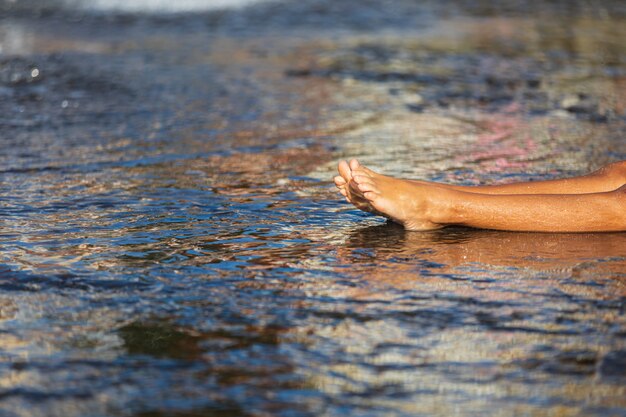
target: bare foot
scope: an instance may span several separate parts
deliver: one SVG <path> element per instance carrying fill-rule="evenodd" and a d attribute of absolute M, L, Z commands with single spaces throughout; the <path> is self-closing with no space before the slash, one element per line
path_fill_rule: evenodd
<path fill-rule="evenodd" d="M 338 165 L 338 171 L 340 175 L 334 177 L 334 181 L 336 186 L 341 194 L 345 197 L 348 202 L 352 202 L 350 196 L 348 186 L 349 182 L 352 180 L 351 171 L 348 162 L 341 160 Z"/>
<path fill-rule="evenodd" d="M 440 187 L 428 185 L 418 182 L 393 178 L 379 174 L 357 163 L 350 173 L 352 178 L 344 186 L 351 202 L 356 206 L 360 208 L 354 201 L 365 200 L 366 211 L 385 216 L 394 221 L 401 224 L 408 230 L 429 230 L 438 229 L 445 226 L 432 221 L 433 216 L 432 197 L 442 191 Z"/>
<path fill-rule="evenodd" d="M 349 163 L 345 161 L 341 161 L 338 165 L 338 171 L 340 175 L 334 177 L 334 181 L 339 191 L 346 199 L 349 202 L 361 210 L 378 215 L 385 216 L 384 214 L 376 210 L 371 204 L 369 200 L 364 197 L 362 192 L 358 188 L 352 177 L 352 171 L 361 167 L 359 163 L 356 159 L 352 159 Z"/>

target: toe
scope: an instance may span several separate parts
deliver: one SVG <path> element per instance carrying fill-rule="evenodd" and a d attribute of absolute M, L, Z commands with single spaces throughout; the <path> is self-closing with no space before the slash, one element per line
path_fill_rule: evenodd
<path fill-rule="evenodd" d="M 371 191 L 371 185 L 366 183 L 358 183 L 358 189 L 362 192 Z"/>
<path fill-rule="evenodd" d="M 366 199 L 370 201 L 373 201 L 380 195 L 375 192 L 371 191 L 367 191 L 363 193 L 363 194 Z"/>
<path fill-rule="evenodd" d="M 359 174 L 353 176 L 354 181 L 360 184 L 361 183 L 373 183 L 372 179 L 368 176 L 367 176 Z"/>
<path fill-rule="evenodd" d="M 347 187 L 349 192 L 353 193 L 360 194 L 360 191 L 357 183 L 351 180 Z"/>
<path fill-rule="evenodd" d="M 350 167 L 346 161 L 342 160 L 338 165 L 338 169 L 340 176 L 346 181 L 344 182 L 349 182 L 352 178 L 351 172 L 351 168 Z"/>
<path fill-rule="evenodd" d="M 353 170 L 357 169 L 361 166 L 357 159 L 352 159 L 349 164 L 349 167 Z"/>
<path fill-rule="evenodd" d="M 333 179 L 336 186 L 339 187 L 344 187 L 347 183 L 345 179 L 341 176 L 335 176 Z"/>
<path fill-rule="evenodd" d="M 373 183 L 366 182 L 364 183 L 358 183 L 358 189 L 362 192 L 378 192 L 378 190 Z"/>

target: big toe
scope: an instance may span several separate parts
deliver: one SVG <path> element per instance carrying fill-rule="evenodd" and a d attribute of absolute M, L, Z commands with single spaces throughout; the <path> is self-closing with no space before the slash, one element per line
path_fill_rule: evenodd
<path fill-rule="evenodd" d="M 342 178 L 347 182 L 349 182 L 352 178 L 351 171 L 350 167 L 346 161 L 343 160 L 339 162 L 338 167 L 338 171 Z"/>

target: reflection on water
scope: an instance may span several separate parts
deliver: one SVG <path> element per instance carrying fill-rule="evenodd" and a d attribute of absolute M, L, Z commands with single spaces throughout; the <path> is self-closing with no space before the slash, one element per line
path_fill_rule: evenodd
<path fill-rule="evenodd" d="M 626 404 L 626 235 L 512 233 L 455 228 L 426 233 L 410 232 L 355 210 L 338 198 L 330 183 L 337 160 L 351 155 L 393 174 L 468 184 L 557 177 L 584 172 L 610 161 L 626 158 L 624 132 L 624 13 L 618 1 L 587 9 L 577 5 L 542 1 L 530 11 L 515 2 L 391 2 L 384 7 L 346 1 L 265 3 L 237 10 L 160 16 L 90 14 L 52 2 L 44 6 L 0 2 L 0 150 L 0 414 L 11 416 L 335 416 L 456 416 L 471 415 L 596 416 L 623 415 Z"/>

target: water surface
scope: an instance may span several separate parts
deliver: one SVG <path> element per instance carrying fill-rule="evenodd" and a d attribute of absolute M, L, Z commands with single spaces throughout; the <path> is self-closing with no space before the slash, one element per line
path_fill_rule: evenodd
<path fill-rule="evenodd" d="M 67 2 L 0 2 L 0 414 L 8 416 L 512 416 L 626 416 L 626 235 L 513 233 L 454 228 L 425 233 L 410 232 L 356 210 L 340 199 L 330 183 L 338 160 L 351 156 L 391 174 L 463 184 L 495 183 L 576 175 L 626 157 L 625 114 L 624 10 L 621 2 L 590 3 L 540 2 L 531 8 L 516 2 L 335 2 L 270 2 L 225 10 L 170 13 L 88 10 Z"/>

